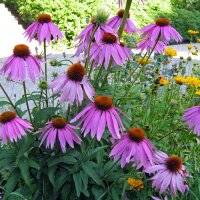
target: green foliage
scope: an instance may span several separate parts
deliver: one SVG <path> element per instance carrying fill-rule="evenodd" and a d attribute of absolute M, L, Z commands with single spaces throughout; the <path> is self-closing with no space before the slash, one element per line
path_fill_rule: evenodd
<path fill-rule="evenodd" d="M 72 0 L 59 0 L 55 1 L 51 0 L 42 0 L 44 1 L 36 0 L 0 0 L 3 2 L 14 11 L 19 13 L 19 15 L 27 26 L 32 22 L 36 20 L 36 16 L 41 13 L 48 13 L 52 15 L 53 20 L 65 34 L 66 40 L 63 40 L 68 44 L 73 43 L 73 39 L 77 36 L 81 29 L 83 29 L 90 20 L 91 17 L 96 13 L 97 9 L 102 6 L 105 10 L 106 5 L 109 5 L 110 9 L 108 12 L 110 14 L 110 18 L 116 12 L 117 8 L 117 0 L 116 0 L 116 4 L 112 4 L 109 2 L 105 3 L 104 1 L 100 0 L 86 0 L 82 1 L 78 0 L 70 1 Z M 184 38 L 184 39 L 188 40 L 190 36 L 186 33 L 188 29 L 192 29 L 199 30 L 200 25 L 200 21 L 199 0 L 180 0 L 176 1 L 172 0 L 156 0 L 152 1 L 147 1 L 144 5 L 137 2 L 133 2 L 132 9 L 130 13 L 133 20 L 137 23 L 140 28 L 150 23 L 154 22 L 155 18 L 160 17 L 168 17 L 171 21 L 172 25 L 177 29 Z"/>

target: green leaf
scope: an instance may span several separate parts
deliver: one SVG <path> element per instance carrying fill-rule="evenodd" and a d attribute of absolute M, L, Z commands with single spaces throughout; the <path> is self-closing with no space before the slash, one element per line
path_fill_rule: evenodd
<path fill-rule="evenodd" d="M 40 168 L 40 167 L 37 162 L 29 158 L 27 160 L 28 165 L 33 168 L 39 170 Z"/>
<path fill-rule="evenodd" d="M 21 175 L 18 169 L 15 169 L 10 175 L 6 183 L 5 187 L 8 192 L 12 192 L 15 188 L 19 179 Z"/>
<path fill-rule="evenodd" d="M 21 174 L 25 182 L 29 187 L 31 190 L 31 181 L 30 176 L 29 165 L 24 161 L 26 160 L 22 160 L 22 159 L 18 161 L 18 166 L 21 172 Z"/>
<path fill-rule="evenodd" d="M 55 188 L 55 179 L 56 167 L 49 167 L 48 170 L 48 176 L 50 181 Z"/>
<path fill-rule="evenodd" d="M 74 157 L 66 155 L 59 158 L 55 159 L 53 159 L 53 161 L 48 163 L 49 167 L 53 167 L 51 166 L 61 163 L 71 164 L 75 164 L 77 161 Z"/>
<path fill-rule="evenodd" d="M 6 105 L 11 104 L 7 101 L 0 101 L 0 107 L 2 107 Z"/>
<path fill-rule="evenodd" d="M 61 171 L 59 172 L 61 173 L 56 174 L 56 178 L 57 176 L 58 178 L 56 181 L 55 186 L 56 184 L 55 191 L 55 192 L 59 192 L 58 191 L 63 185 L 67 180 L 67 176 L 68 174 L 66 170 L 65 169 Z"/>
<path fill-rule="evenodd" d="M 88 161 L 88 162 L 82 164 L 82 167 L 85 173 L 95 181 L 98 185 L 102 184 L 102 182 L 99 176 L 98 176 L 96 171 L 92 168 L 91 164 L 92 163 Z"/>
<path fill-rule="evenodd" d="M 39 101 L 40 99 L 40 95 L 29 95 L 27 98 L 28 101 L 32 101 L 31 100 L 35 101 Z M 24 96 L 16 102 L 15 105 L 16 106 L 20 105 L 25 103 L 26 101 L 26 100 Z"/>
<path fill-rule="evenodd" d="M 83 182 L 83 184 L 86 190 L 87 190 L 88 184 L 88 178 L 87 174 L 86 174 L 82 171 L 80 171 L 80 176 Z"/>
<path fill-rule="evenodd" d="M 96 152 L 97 153 L 108 147 L 108 145 L 103 145 L 105 146 L 98 147 L 95 149 L 91 149 L 93 150 L 89 151 L 89 156 L 91 157 L 96 156 Z"/>
<path fill-rule="evenodd" d="M 79 174 L 73 174 L 73 178 L 76 190 L 77 196 L 80 197 L 81 190 L 82 186 L 82 183 L 81 178 Z"/>

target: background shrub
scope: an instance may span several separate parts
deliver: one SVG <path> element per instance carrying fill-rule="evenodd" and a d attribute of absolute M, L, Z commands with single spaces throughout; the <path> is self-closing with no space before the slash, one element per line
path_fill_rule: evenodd
<path fill-rule="evenodd" d="M 25 27 L 32 22 L 39 13 L 49 13 L 53 16 L 53 20 L 65 34 L 66 39 L 65 42 L 70 45 L 75 37 L 85 26 L 89 21 L 91 16 L 95 13 L 98 7 L 104 6 L 110 9 L 109 12 L 112 16 L 116 11 L 118 7 L 117 0 L 110 1 L 106 2 L 102 0 L 42 0 L 44 1 L 39 0 L 0 0 L 2 2 L 6 4 L 6 6 L 10 8 L 17 13 L 24 23 Z M 138 26 L 140 28 L 150 23 L 154 22 L 154 19 L 158 17 L 168 17 L 171 21 L 172 25 L 179 31 L 186 41 L 189 39 L 189 35 L 187 34 L 187 30 L 190 29 L 200 30 L 200 9 L 199 11 L 200 5 L 199 0 L 155 0 L 151 1 L 147 1 L 144 5 L 140 4 L 136 0 L 132 7 L 131 16 Z"/>

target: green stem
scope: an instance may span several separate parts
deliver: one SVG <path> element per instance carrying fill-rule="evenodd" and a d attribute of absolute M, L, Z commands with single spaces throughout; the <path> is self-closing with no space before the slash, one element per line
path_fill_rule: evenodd
<path fill-rule="evenodd" d="M 15 106 L 10 98 L 5 90 L 1 84 L 0 85 L 1 88 L 8 100 L 11 105 L 16 112 L 18 116 L 20 116 L 18 110 L 17 112 L 16 106 Z"/>
<path fill-rule="evenodd" d="M 96 25 L 95 28 L 96 29 L 94 29 L 89 42 L 88 49 L 87 57 L 85 65 L 86 71 L 88 68 L 88 67 L 90 59 L 90 55 L 91 45 L 93 41 L 94 37 L 95 34 L 97 29 L 98 29 L 98 25 Z"/>
<path fill-rule="evenodd" d="M 70 105 L 68 103 L 68 107 L 66 117 L 67 122 L 68 121 L 70 110 Z"/>
<path fill-rule="evenodd" d="M 91 73 L 93 68 L 94 62 L 94 60 L 93 60 L 91 65 L 88 77 L 90 78 Z"/>
<path fill-rule="evenodd" d="M 100 75 L 103 68 L 104 63 L 104 61 L 100 67 L 99 71 L 94 82 L 94 86 L 96 86 L 98 80 Z"/>
<path fill-rule="evenodd" d="M 25 82 L 23 82 L 24 95 L 25 95 L 26 104 L 29 116 L 32 126 L 33 124 L 33 123 L 30 110 L 27 97 L 26 88 Z"/>
<path fill-rule="evenodd" d="M 44 54 L 45 68 L 45 80 L 47 83 L 47 74 L 48 76 L 47 69 L 47 58 L 46 45 L 46 38 L 44 41 Z M 48 89 L 45 90 L 46 98 L 46 105 L 48 108 L 48 95 L 47 91 Z"/>
<path fill-rule="evenodd" d="M 129 12 L 132 2 L 132 0 L 127 0 L 125 10 L 123 16 L 122 22 L 120 27 L 118 31 L 119 40 L 121 38 L 126 22 L 127 17 L 128 19 Z"/>

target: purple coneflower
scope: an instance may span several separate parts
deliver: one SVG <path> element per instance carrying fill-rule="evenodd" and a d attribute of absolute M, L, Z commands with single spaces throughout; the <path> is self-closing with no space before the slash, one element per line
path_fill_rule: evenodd
<path fill-rule="evenodd" d="M 108 25 L 113 28 L 115 32 L 117 32 L 122 22 L 122 20 L 124 13 L 124 9 L 120 9 L 117 14 L 118 15 L 113 17 L 108 21 Z M 129 14 L 127 20 L 126 18 L 126 23 L 124 29 L 128 32 L 126 33 L 130 34 L 134 33 L 134 35 L 137 31 L 137 29 L 133 22 L 131 21 L 130 16 Z"/>
<path fill-rule="evenodd" d="M 39 14 L 37 18 L 37 21 L 32 23 L 27 29 L 26 29 L 24 34 L 28 37 L 29 41 L 32 41 L 35 36 L 37 35 L 38 40 L 40 44 L 45 40 L 49 43 L 50 43 L 51 39 L 51 35 L 56 41 L 59 37 L 60 39 L 64 36 L 63 35 L 57 26 L 53 23 L 50 15 L 48 14 Z"/>
<path fill-rule="evenodd" d="M 177 156 L 168 156 L 164 153 L 162 151 L 162 156 L 160 152 L 159 155 L 160 159 L 156 159 L 157 164 L 152 166 L 144 171 L 148 173 L 152 173 L 156 172 L 152 178 L 153 181 L 152 186 L 156 188 L 157 189 L 159 189 L 161 194 L 168 189 L 169 189 L 175 196 L 178 189 L 181 193 L 183 193 L 189 188 L 186 182 L 186 177 L 190 176 L 186 173 L 185 166 L 182 165 L 182 159 Z"/>
<path fill-rule="evenodd" d="M 16 113 L 12 111 L 5 111 L 7 112 L 3 112 L 0 116 L 0 137 L 5 145 L 6 143 L 7 145 L 7 139 L 8 139 L 12 142 L 16 141 L 19 139 L 21 139 L 21 137 L 26 135 L 26 132 L 28 132 L 32 130 L 33 129 L 30 123 L 16 116 Z"/>
<path fill-rule="evenodd" d="M 185 110 L 185 114 L 183 115 L 182 120 L 185 120 L 187 125 L 189 125 L 190 130 L 191 129 L 194 129 L 194 133 L 198 135 L 199 137 L 200 135 L 200 106 L 195 106 L 189 109 Z"/>
<path fill-rule="evenodd" d="M 155 158 L 155 156 L 152 149 L 156 149 L 154 145 L 145 137 L 145 134 L 143 130 L 139 128 L 132 128 L 127 132 L 123 133 L 123 135 L 121 139 L 115 144 L 109 156 L 113 156 L 115 161 L 117 161 L 120 157 L 122 158 L 121 165 L 122 169 L 127 163 L 133 162 L 133 164 L 137 166 L 137 170 L 138 169 L 142 167 L 146 168 L 154 164 L 153 161 Z"/>
<path fill-rule="evenodd" d="M 152 42 L 155 42 L 158 37 L 160 36 L 164 43 L 167 44 L 168 44 L 171 39 L 175 40 L 177 42 L 181 40 L 182 40 L 182 38 L 180 34 L 171 26 L 170 21 L 166 18 L 158 18 L 157 20 L 156 18 L 155 24 L 151 24 L 141 29 L 140 31 L 142 34 L 142 38 L 150 38 L 148 39 Z"/>
<path fill-rule="evenodd" d="M 118 65 L 124 65 L 129 58 L 131 53 L 131 51 L 129 51 L 125 50 L 123 45 L 121 46 L 119 41 L 117 35 L 116 35 L 109 33 L 104 33 L 101 42 L 102 43 L 98 45 L 98 44 L 94 42 L 92 45 L 90 54 L 90 58 L 91 62 L 93 60 L 98 63 L 97 65 L 99 66 L 103 64 L 104 63 L 105 70 L 106 68 L 107 70 L 111 57 L 113 60 L 112 66 L 115 62 L 117 66 Z"/>
<path fill-rule="evenodd" d="M 76 40 L 79 40 L 79 45 L 77 50 L 75 54 L 77 57 L 81 54 L 80 53 L 84 52 L 85 56 L 87 53 L 88 47 L 90 40 L 91 37 L 94 30 L 97 25 L 95 21 L 95 17 L 93 17 L 90 24 L 77 36 Z M 110 33 L 115 34 L 115 33 L 111 27 L 106 24 L 100 24 L 97 29 L 94 35 L 94 38 L 95 42 L 99 44 L 101 42 L 101 38 L 102 38 L 104 33 Z"/>
<path fill-rule="evenodd" d="M 42 70 L 40 66 L 41 60 L 31 55 L 30 50 L 28 46 L 24 44 L 18 44 L 20 45 L 16 45 L 13 50 L 13 55 L 8 58 L 3 65 L 2 70 L 1 68 L 0 73 L 6 76 L 11 80 L 18 81 L 25 81 L 26 75 L 26 70 L 31 80 L 35 83 L 35 77 L 41 78 Z"/>
<path fill-rule="evenodd" d="M 47 122 L 45 127 L 39 130 L 42 134 L 42 139 L 40 145 L 46 140 L 46 148 L 50 148 L 53 149 L 56 141 L 56 138 L 58 138 L 62 152 L 65 153 L 66 151 L 66 144 L 67 144 L 72 148 L 74 148 L 74 142 L 78 144 L 82 143 L 81 142 L 81 139 L 78 137 L 74 131 L 74 129 L 79 129 L 69 124 L 68 124 L 64 118 L 55 118 L 51 121 Z"/>
<path fill-rule="evenodd" d="M 96 135 L 98 141 L 100 141 L 107 125 L 108 128 L 111 134 L 114 139 L 118 139 L 121 138 L 120 131 L 121 133 L 124 129 L 121 120 L 117 111 L 118 111 L 122 113 L 118 108 L 114 107 L 113 102 L 113 101 L 110 97 L 106 96 L 97 96 L 94 101 L 85 107 L 75 118 L 70 121 L 72 123 L 76 121 L 81 118 L 79 125 L 83 124 L 81 131 L 84 133 L 84 137 L 90 132 L 91 132 L 91 136 L 93 139 Z"/>
<path fill-rule="evenodd" d="M 87 76 L 85 75 L 86 71 L 82 64 L 78 63 L 75 63 L 68 68 L 66 73 L 62 74 L 54 79 L 52 83 L 50 84 L 49 89 L 53 89 L 54 87 L 54 93 L 57 94 L 58 92 L 61 93 L 60 100 L 61 98 L 61 102 L 67 101 L 72 105 L 75 100 L 77 105 L 81 105 L 84 97 L 85 93 L 89 99 L 92 101 L 95 95 L 95 91 L 91 84 L 90 83 Z"/>
<path fill-rule="evenodd" d="M 158 41 L 156 45 L 155 46 L 155 41 L 151 41 L 150 39 L 144 39 L 137 44 L 137 49 L 140 49 L 141 51 L 146 50 L 148 54 L 149 53 L 150 53 L 153 47 L 154 47 L 153 51 L 156 53 L 162 54 L 164 52 L 165 48 L 166 45 L 161 41 Z"/>

